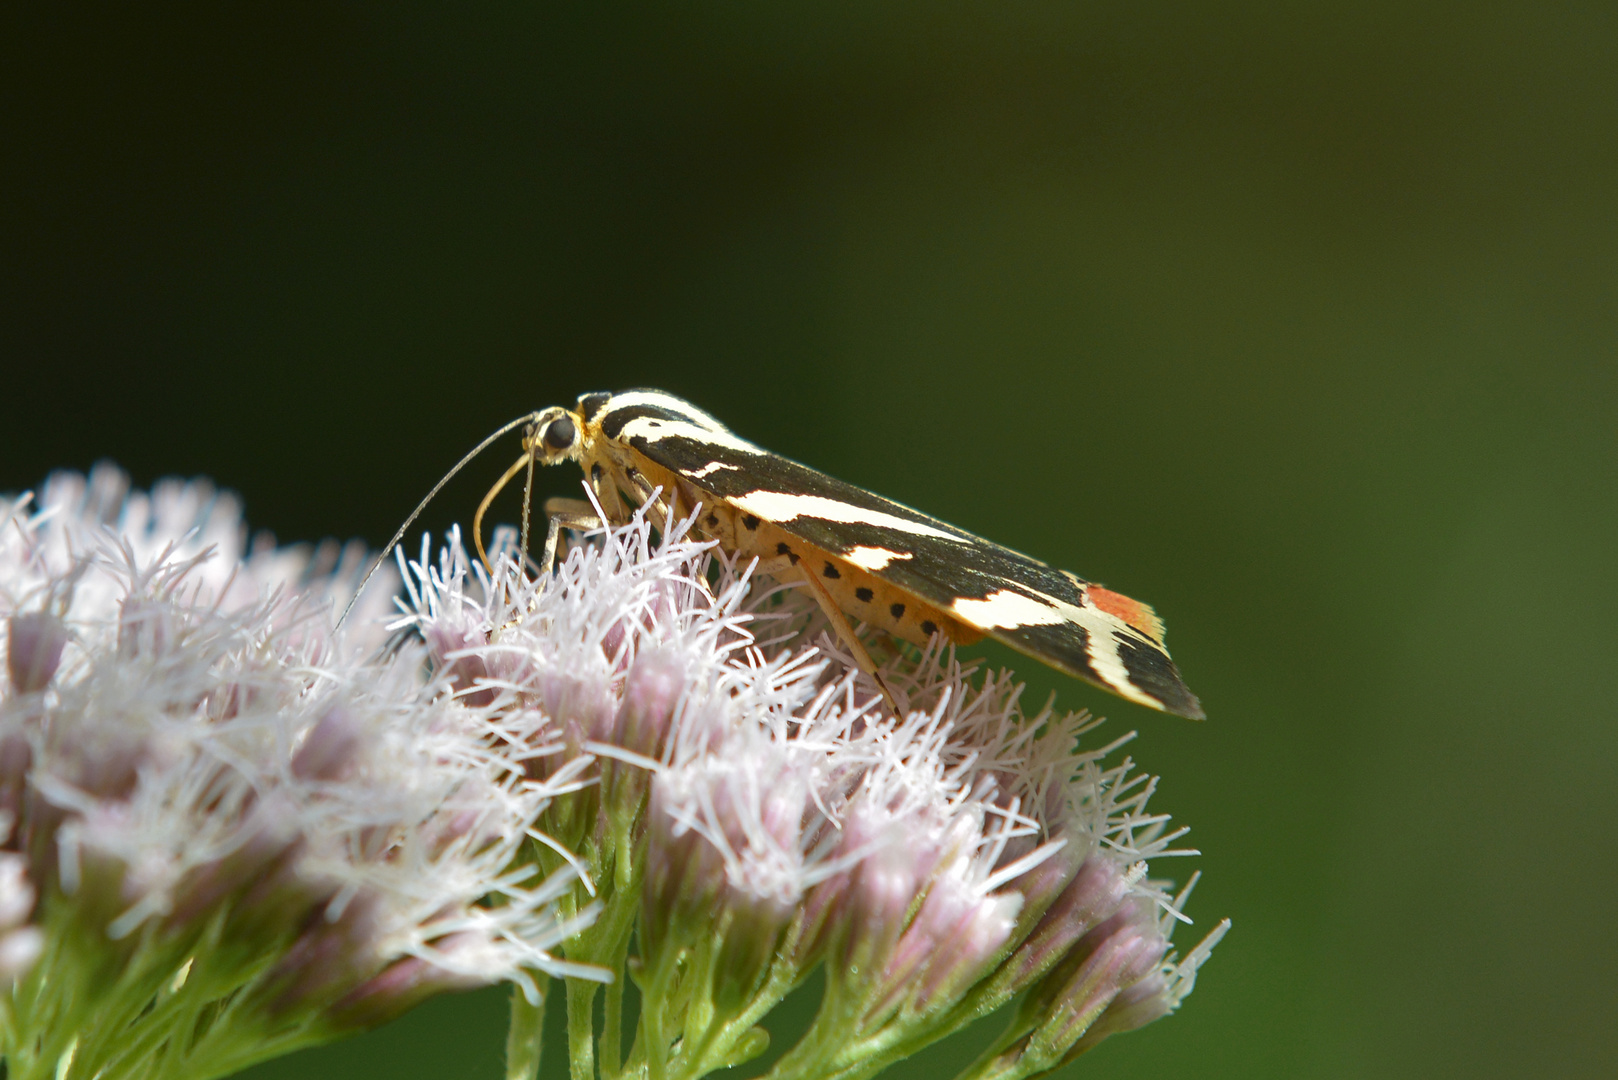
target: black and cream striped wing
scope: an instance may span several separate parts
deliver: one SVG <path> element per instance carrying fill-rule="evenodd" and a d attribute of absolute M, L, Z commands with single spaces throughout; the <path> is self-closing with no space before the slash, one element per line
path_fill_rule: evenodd
<path fill-rule="evenodd" d="M 692 423 L 677 413 L 644 406 L 608 416 L 603 433 L 743 513 L 753 515 L 815 547 L 843 559 L 958 620 L 1052 666 L 1142 704 L 1198 720 L 1205 715 L 1163 646 L 1161 624 L 1148 606 L 737 438 L 721 426 Z"/>

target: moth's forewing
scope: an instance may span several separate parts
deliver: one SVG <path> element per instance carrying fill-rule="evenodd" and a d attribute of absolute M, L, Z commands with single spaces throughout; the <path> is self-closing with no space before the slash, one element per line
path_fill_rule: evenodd
<path fill-rule="evenodd" d="M 646 472 L 667 472 L 691 498 L 724 511 L 724 534 L 736 549 L 766 557 L 780 553 L 826 555 L 825 567 L 807 563 L 804 569 L 832 579 L 840 603 L 852 617 L 882 626 L 912 640 L 940 629 L 959 641 L 987 634 L 1019 651 L 1133 701 L 1198 720 L 1204 716 L 1162 644 L 1162 625 L 1148 606 L 738 438 L 711 417 L 675 397 L 655 391 L 636 391 L 600 399 L 592 394 L 586 415 L 602 437 Z"/>

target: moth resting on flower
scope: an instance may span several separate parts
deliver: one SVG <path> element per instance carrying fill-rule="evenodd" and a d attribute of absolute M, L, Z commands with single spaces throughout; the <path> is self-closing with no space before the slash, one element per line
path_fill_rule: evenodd
<path fill-rule="evenodd" d="M 749 565 L 688 538 L 683 521 L 649 522 L 649 506 L 574 546 L 552 575 L 531 579 L 508 529 L 486 574 L 458 541 L 400 564 L 405 594 L 390 621 L 381 589 L 345 631 L 330 628 L 331 601 L 358 590 L 361 550 L 248 547 L 234 499 L 199 480 L 140 493 L 106 466 L 87 477 L 59 473 L 40 493 L 0 504 L 0 1057 L 11 1080 L 205 1080 L 386 1022 L 429 995 L 498 981 L 515 984 L 505 1077 L 538 1080 L 545 997 L 566 1007 L 570 1075 L 608 1080 L 695 1080 L 762 1056 L 772 1041 L 765 1020 L 817 970 L 825 973 L 819 1011 L 793 1045 L 779 1045 L 766 1080 L 871 1080 L 885 1067 L 999 1010 L 1005 1030 L 956 1080 L 1036 1080 L 1108 1038 L 1175 1012 L 1229 922 L 1179 956 L 1169 941 L 1191 892 L 1151 873 L 1159 860 L 1188 854 L 1166 815 L 1149 806 L 1158 782 L 1116 754 L 1129 736 L 1092 746 L 1092 717 L 1023 708 L 1014 676 L 961 664 L 941 636 L 885 660 L 878 676 L 910 704 L 903 714 L 879 711 L 803 590 L 755 585 Z M 640 988 L 638 1017 L 625 1011 L 628 982 Z"/>
<path fill-rule="evenodd" d="M 524 441 L 525 452 L 484 500 L 472 529 L 481 555 L 481 516 L 494 494 L 522 468 L 573 460 L 583 467 L 596 507 L 574 500 L 548 500 L 550 524 L 542 566 L 553 564 L 558 527 L 595 525 L 596 508 L 613 524 L 625 523 L 635 507 L 654 500 L 679 520 L 701 507 L 692 531 L 744 560 L 758 558 L 758 572 L 804 583 L 861 669 L 876 682 L 891 706 L 895 699 L 848 619 L 877 627 L 913 644 L 926 645 L 936 634 L 955 644 L 970 644 L 988 635 L 1035 659 L 1143 705 L 1199 720 L 1205 715 L 1163 645 L 1163 626 L 1152 607 L 786 458 L 738 437 L 710 414 L 665 391 L 639 390 L 583 394 L 573 410 L 554 405 L 535 414 Z"/>

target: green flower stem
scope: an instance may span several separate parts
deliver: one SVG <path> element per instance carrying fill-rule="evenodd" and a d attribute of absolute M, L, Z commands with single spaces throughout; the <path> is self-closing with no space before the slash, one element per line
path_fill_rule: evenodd
<path fill-rule="evenodd" d="M 622 1013 L 625 971 L 630 941 L 638 911 L 642 876 L 646 862 L 646 843 L 642 826 L 645 801 L 643 784 L 639 800 L 613 800 L 611 805 L 622 808 L 609 814 L 612 896 L 607 909 L 587 934 L 594 932 L 605 947 L 598 961 L 614 973 L 614 980 L 605 987 L 602 1032 L 599 1051 L 600 1069 L 603 1080 L 616 1080 L 622 1074 Z"/>
<path fill-rule="evenodd" d="M 691 1080 L 721 1068 L 733 1067 L 757 1057 L 769 1047 L 769 1035 L 759 1024 L 808 974 L 790 957 L 791 950 L 783 946 L 753 994 L 741 1008 L 726 1011 L 716 1006 L 711 992 L 726 927 L 715 928 L 707 940 L 684 947 L 665 946 L 657 969 L 644 971 L 639 979 L 643 995 L 642 1022 L 630 1063 L 631 1071 L 642 1070 L 652 1080 Z M 667 1055 L 669 1018 L 684 1016 L 679 1050 L 671 1059 Z M 650 1051 L 664 1047 L 661 1055 Z"/>
<path fill-rule="evenodd" d="M 506 1048 L 506 1080 L 537 1080 L 541 1061 L 544 1015 L 549 977 L 539 972 L 530 972 L 538 988 L 539 1002 L 531 1005 L 520 988 L 514 986 L 511 993 L 510 1017 Z"/>
<path fill-rule="evenodd" d="M 766 1080 L 863 1080 L 955 1031 L 989 1010 L 956 1008 L 929 1015 L 918 1015 L 905 1008 L 886 1013 L 875 1027 L 858 1019 L 867 1003 L 859 993 L 838 993 L 830 979 L 822 1011 L 803 1040 L 778 1062 Z"/>
<path fill-rule="evenodd" d="M 636 980 L 641 990 L 642 1008 L 636 1041 L 631 1053 L 631 1065 L 642 1064 L 649 1080 L 668 1080 L 667 1055 L 669 1040 L 665 1032 L 664 1019 L 666 1013 L 677 1013 L 671 1000 L 677 962 L 672 955 L 678 950 L 665 948 L 663 961 L 650 969 L 642 969 Z"/>
<path fill-rule="evenodd" d="M 592 981 L 580 979 L 567 979 L 566 987 L 567 1022 L 571 1080 L 595 1080 L 593 1003 L 599 985 Z"/>
<path fill-rule="evenodd" d="M 597 1053 L 601 1080 L 615 1080 L 623 1073 L 622 1054 L 623 975 L 640 903 L 641 879 L 646 861 L 644 832 L 645 784 L 639 784 L 638 797 L 612 798 L 623 786 L 614 763 L 604 762 L 601 790 L 609 796 L 599 801 L 605 808 L 600 831 L 575 843 L 595 875 L 602 909 L 596 921 L 564 946 L 568 960 L 598 965 L 615 974 L 605 989 L 602 1032 L 598 1040 L 594 1031 L 594 1001 L 598 984 L 590 980 L 566 979 L 570 1070 L 573 1080 L 595 1080 Z M 581 885 L 561 902 L 565 915 L 572 916 L 585 901 Z M 536 848 L 541 865 L 554 870 L 560 858 L 542 846 Z M 582 834 L 576 819 L 567 823 Z"/>
<path fill-rule="evenodd" d="M 603 1028 L 599 1041 L 598 1055 L 602 1080 L 616 1080 L 622 1073 L 622 1012 L 624 981 L 622 976 L 623 964 L 621 960 L 613 969 L 616 977 L 604 989 Z"/>

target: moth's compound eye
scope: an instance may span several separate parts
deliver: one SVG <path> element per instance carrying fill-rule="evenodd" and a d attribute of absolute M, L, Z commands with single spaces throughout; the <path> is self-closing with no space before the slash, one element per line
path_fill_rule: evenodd
<path fill-rule="evenodd" d="M 576 428 L 572 420 L 564 415 L 551 422 L 546 428 L 541 439 L 547 448 L 553 451 L 560 452 L 569 449 L 575 442 L 577 435 Z"/>

